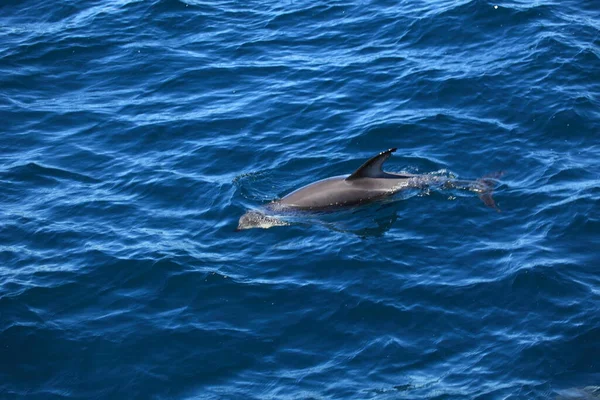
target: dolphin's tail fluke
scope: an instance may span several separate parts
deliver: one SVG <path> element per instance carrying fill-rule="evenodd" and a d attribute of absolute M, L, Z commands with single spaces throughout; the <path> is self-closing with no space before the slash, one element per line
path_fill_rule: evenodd
<path fill-rule="evenodd" d="M 494 209 L 498 212 L 501 212 L 500 208 L 498 207 L 493 198 L 493 190 L 497 184 L 496 180 L 505 174 L 502 170 L 485 176 L 481 178 L 476 181 L 476 190 L 478 193 L 479 197 L 483 202 L 487 206 Z"/>

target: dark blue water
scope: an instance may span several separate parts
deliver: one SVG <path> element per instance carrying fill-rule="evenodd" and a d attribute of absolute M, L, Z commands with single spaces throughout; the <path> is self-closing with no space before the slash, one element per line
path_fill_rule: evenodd
<path fill-rule="evenodd" d="M 510 1 L 260 1 L 3 0 L 0 9 L 0 398 L 39 399 L 543 399 L 592 393 L 600 382 L 600 3 L 596 0 Z M 234 232 L 240 215 L 318 179 L 350 173 L 368 158 L 392 146 L 400 149 L 386 164 L 388 170 L 474 178 L 505 170 L 494 194 L 501 214 L 485 206 L 472 192 L 438 190 L 413 192 L 394 201 L 326 215 L 309 216 L 289 226 Z"/>

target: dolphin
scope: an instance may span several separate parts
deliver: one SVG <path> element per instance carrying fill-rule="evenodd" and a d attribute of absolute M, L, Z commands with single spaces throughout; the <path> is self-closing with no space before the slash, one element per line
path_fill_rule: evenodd
<path fill-rule="evenodd" d="M 385 198 L 393 195 L 403 190 L 412 188 L 423 189 L 433 186 L 439 186 L 445 189 L 459 188 L 477 192 L 484 204 L 500 212 L 492 196 L 493 180 L 502 174 L 498 173 L 476 180 L 458 180 L 445 177 L 423 174 L 393 173 L 383 171 L 383 164 L 398 148 L 392 148 L 378 154 L 367 161 L 351 174 L 331 177 L 310 184 L 294 191 L 283 197 L 268 204 L 260 211 L 250 210 L 240 217 L 237 230 L 256 228 L 268 228 L 274 226 L 289 225 L 285 222 L 272 215 L 280 212 L 301 211 L 324 211 L 346 207 L 353 207 Z"/>
<path fill-rule="evenodd" d="M 600 386 L 588 386 L 581 388 L 574 388 L 566 390 L 562 390 L 556 398 L 556 400 L 596 400 L 600 399 Z"/>

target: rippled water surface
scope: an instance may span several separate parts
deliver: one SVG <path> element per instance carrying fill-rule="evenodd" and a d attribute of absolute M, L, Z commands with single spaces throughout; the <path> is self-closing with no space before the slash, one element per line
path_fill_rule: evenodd
<path fill-rule="evenodd" d="M 482 1 L 247 1 L 10 0 L 0 3 L 0 341 L 0 397 L 42 399 L 222 399 L 518 399 L 597 398 L 600 377 L 600 2 L 591 0 L 486 2 Z M 494 212 L 469 191 L 409 191 L 391 201 L 324 215 L 302 215 L 287 226 L 234 232 L 240 215 L 316 180 L 352 172 L 368 158 L 390 147 L 399 147 L 386 169 L 473 179 L 504 170 L 494 194 L 501 213 Z"/>

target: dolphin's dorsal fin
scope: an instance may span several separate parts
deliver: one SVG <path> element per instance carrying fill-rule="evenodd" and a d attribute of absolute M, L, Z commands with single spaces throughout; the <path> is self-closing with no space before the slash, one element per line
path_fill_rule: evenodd
<path fill-rule="evenodd" d="M 351 180 L 368 177 L 372 178 L 383 177 L 386 175 L 382 168 L 383 164 L 391 155 L 391 154 L 397 150 L 397 148 L 392 148 L 380 153 L 367 161 L 345 180 Z"/>

